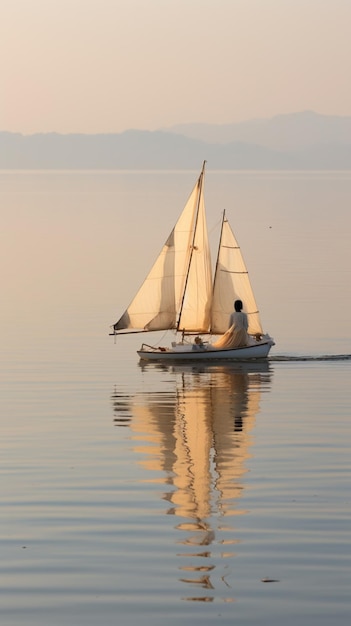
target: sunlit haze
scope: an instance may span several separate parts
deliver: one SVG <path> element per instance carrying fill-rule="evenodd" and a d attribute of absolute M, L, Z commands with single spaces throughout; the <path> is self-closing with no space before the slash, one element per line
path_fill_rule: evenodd
<path fill-rule="evenodd" d="M 351 4 L 350 0 L 59 0 L 12 0 L 3 3 L 0 22 L 1 62 L 0 130 L 29 134 L 38 132 L 83 133 L 118 132 L 131 128 L 152 129 L 188 122 L 228 123 L 310 109 L 324 114 L 351 115 L 351 90 L 349 78 Z"/>

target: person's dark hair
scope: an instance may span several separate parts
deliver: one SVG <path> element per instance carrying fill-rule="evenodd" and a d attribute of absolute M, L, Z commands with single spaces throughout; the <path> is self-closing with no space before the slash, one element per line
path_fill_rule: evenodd
<path fill-rule="evenodd" d="M 240 312 L 242 310 L 243 306 L 243 304 L 241 300 L 236 300 L 234 303 L 234 307 L 236 312 Z"/>

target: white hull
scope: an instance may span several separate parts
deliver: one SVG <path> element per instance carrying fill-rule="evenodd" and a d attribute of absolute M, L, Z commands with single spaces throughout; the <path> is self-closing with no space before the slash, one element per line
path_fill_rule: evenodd
<path fill-rule="evenodd" d="M 270 349 L 274 343 L 270 338 L 269 340 L 260 342 L 256 344 L 233 349 L 213 349 L 194 350 L 190 345 L 184 345 L 184 349 L 179 345 L 175 348 L 153 348 L 144 344 L 138 352 L 139 357 L 143 360 L 168 362 L 181 361 L 215 361 L 219 360 L 244 361 L 255 359 L 263 359 L 267 357 Z"/>

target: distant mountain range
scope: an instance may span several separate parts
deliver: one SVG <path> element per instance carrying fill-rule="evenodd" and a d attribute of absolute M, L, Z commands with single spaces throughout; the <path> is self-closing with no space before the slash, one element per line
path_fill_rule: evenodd
<path fill-rule="evenodd" d="M 0 131 L 0 169 L 193 169 L 197 169 L 205 158 L 213 169 L 351 169 L 351 117 L 328 116 L 307 111 L 299 113 L 226 125 L 204 124 L 184 124 L 154 131 L 130 130 L 117 134 L 64 134 L 53 133 L 26 135 Z"/>

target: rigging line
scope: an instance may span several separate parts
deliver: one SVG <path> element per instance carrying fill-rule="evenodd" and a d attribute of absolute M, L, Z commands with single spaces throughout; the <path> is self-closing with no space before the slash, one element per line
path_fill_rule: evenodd
<path fill-rule="evenodd" d="M 210 236 L 213 232 L 218 229 L 219 224 L 222 224 L 223 219 L 221 216 L 221 218 L 217 220 L 213 227 L 208 231 Z"/>
<path fill-rule="evenodd" d="M 159 341 L 156 342 L 156 344 L 153 344 L 152 348 L 156 348 L 157 343 L 159 346 L 161 342 L 162 343 L 167 334 L 168 331 L 169 333 L 169 330 L 174 330 L 172 329 L 165 329 L 163 334 L 159 340 Z"/>

